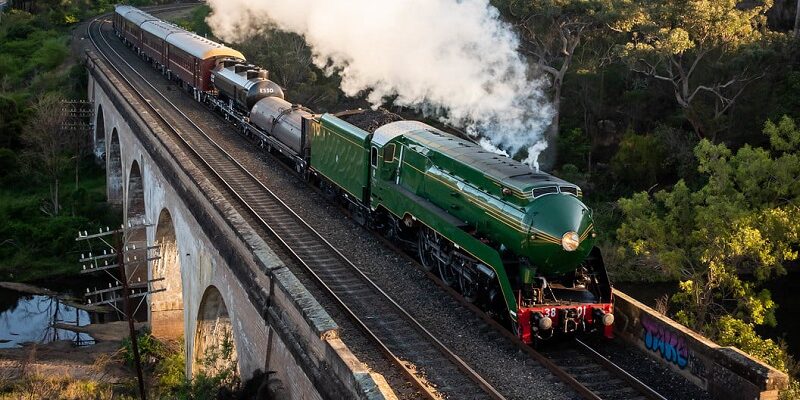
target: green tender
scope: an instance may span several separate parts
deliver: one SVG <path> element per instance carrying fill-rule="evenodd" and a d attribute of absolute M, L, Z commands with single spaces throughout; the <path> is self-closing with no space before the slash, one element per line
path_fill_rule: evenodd
<path fill-rule="evenodd" d="M 320 117 L 320 129 L 311 129 L 313 148 L 311 166 L 330 181 L 335 183 L 356 199 L 366 203 L 368 199 L 369 171 L 369 149 L 371 134 L 330 114 L 325 114 Z"/>

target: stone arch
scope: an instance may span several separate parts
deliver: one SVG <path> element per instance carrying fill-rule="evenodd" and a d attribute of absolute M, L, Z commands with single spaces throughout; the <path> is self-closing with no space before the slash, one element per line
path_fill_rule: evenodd
<path fill-rule="evenodd" d="M 103 161 L 105 161 L 106 150 L 105 131 L 105 125 L 103 109 L 102 105 L 99 105 L 96 115 L 94 137 L 94 154 L 97 160 L 103 165 Z"/>
<path fill-rule="evenodd" d="M 129 170 L 128 179 L 126 209 L 126 220 L 129 225 L 140 225 L 145 224 L 146 216 L 143 175 L 138 161 L 134 159 Z"/>
<path fill-rule="evenodd" d="M 238 355 L 236 347 L 233 328 L 229 314 L 223 298 L 219 290 L 214 286 L 209 286 L 206 290 L 201 301 L 198 313 L 193 355 L 192 370 L 193 374 L 200 372 L 213 375 L 227 368 L 234 368 L 234 373 L 239 374 Z"/>
<path fill-rule="evenodd" d="M 142 288 L 142 285 L 147 285 L 148 279 L 149 263 L 146 259 L 150 256 L 149 251 L 144 251 L 147 247 L 147 230 L 145 226 L 147 221 L 146 214 L 143 175 L 138 161 L 134 160 L 131 165 L 128 176 L 127 194 L 125 208 L 125 222 L 127 229 L 125 236 L 125 245 L 128 249 L 127 260 L 125 270 L 129 284 L 132 288 Z M 136 301 L 132 307 L 134 319 L 138 321 L 145 321 L 148 316 L 148 307 L 142 306 L 141 302 Z"/>
<path fill-rule="evenodd" d="M 160 213 L 156 227 L 155 241 L 154 245 L 159 249 L 158 255 L 159 259 L 153 262 L 151 271 L 152 287 L 156 290 L 165 289 L 154 293 L 150 296 L 150 315 L 149 319 L 153 335 L 167 339 L 184 339 L 184 312 L 180 253 L 173 218 L 168 209 L 164 208 Z"/>
<path fill-rule="evenodd" d="M 120 141 L 118 131 L 114 128 L 111 134 L 111 139 L 109 143 L 106 171 L 107 175 L 107 196 L 109 204 L 119 205 L 123 205 L 123 169 L 121 156 Z"/>

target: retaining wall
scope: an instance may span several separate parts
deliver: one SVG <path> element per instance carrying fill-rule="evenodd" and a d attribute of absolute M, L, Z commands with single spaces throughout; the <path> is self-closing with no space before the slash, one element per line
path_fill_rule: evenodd
<path fill-rule="evenodd" d="M 623 339 L 639 347 L 649 355 L 684 376 L 691 382 L 707 391 L 716 399 L 732 400 L 777 399 L 779 390 L 788 386 L 788 378 L 786 374 L 773 368 L 733 347 L 721 347 L 697 333 L 662 315 L 646 305 L 615 289 L 615 332 Z"/>

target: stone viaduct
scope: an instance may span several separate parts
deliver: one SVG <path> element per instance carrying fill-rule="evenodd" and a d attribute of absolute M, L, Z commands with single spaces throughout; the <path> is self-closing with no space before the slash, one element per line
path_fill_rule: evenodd
<path fill-rule="evenodd" d="M 233 345 L 232 355 L 243 382 L 259 371 L 273 371 L 280 384 L 274 385 L 288 398 L 318 399 L 323 398 L 376 398 L 393 397 L 379 376 L 372 376 L 338 338 L 338 326 L 231 205 L 194 164 L 177 143 L 173 142 L 156 119 L 104 61 L 89 52 L 87 66 L 89 73 L 88 96 L 95 108 L 93 143 L 95 155 L 106 165 L 108 201 L 122 208 L 125 223 L 144 222 L 147 226 L 136 240 L 159 247 L 161 258 L 148 264 L 138 278 L 154 280 L 153 289 L 165 289 L 148 297 L 147 320 L 154 335 L 184 340 L 187 377 L 209 366 L 206 357 L 211 350 L 222 348 L 226 342 Z"/>

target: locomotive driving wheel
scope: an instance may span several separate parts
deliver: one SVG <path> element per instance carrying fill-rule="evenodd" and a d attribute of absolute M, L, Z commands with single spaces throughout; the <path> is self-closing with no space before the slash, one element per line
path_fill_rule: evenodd
<path fill-rule="evenodd" d="M 452 250 L 448 250 L 450 243 L 448 240 L 429 228 L 425 227 L 420 230 L 418 249 L 419 253 L 419 257 L 425 269 L 431 272 L 437 272 L 444 283 L 449 286 L 454 287 L 458 286 L 458 273 L 451 264 L 453 259 Z"/>
<path fill-rule="evenodd" d="M 418 244 L 418 256 L 424 268 L 428 271 L 432 272 L 437 266 L 437 260 L 433 254 L 433 242 L 431 238 L 434 234 L 429 228 L 422 227 L 418 236 L 419 243 Z"/>
<path fill-rule="evenodd" d="M 464 299 L 471 303 L 476 303 L 478 299 L 480 291 L 479 284 L 467 278 L 463 272 L 458 275 L 459 289 Z"/>
<path fill-rule="evenodd" d="M 437 259 L 438 267 L 439 274 L 443 282 L 447 285 L 451 287 L 457 287 L 459 280 L 459 273 L 453 268 L 452 264 L 452 257 L 448 254 L 449 255 L 441 254 L 445 260 Z"/>

